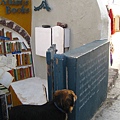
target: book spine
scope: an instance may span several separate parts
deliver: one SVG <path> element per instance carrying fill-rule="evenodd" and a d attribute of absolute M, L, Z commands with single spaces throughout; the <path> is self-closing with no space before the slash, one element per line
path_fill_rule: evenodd
<path fill-rule="evenodd" d="M 14 70 L 12 69 L 8 71 L 14 78 Z"/>
<path fill-rule="evenodd" d="M 20 79 L 21 79 L 25 78 L 23 76 L 22 70 L 23 68 L 18 69 L 20 70 Z"/>
<path fill-rule="evenodd" d="M 2 47 L 0 43 L 0 54 L 2 54 Z"/>
<path fill-rule="evenodd" d="M 14 78 L 16 82 L 18 79 L 17 71 L 18 70 L 14 69 Z"/>
<path fill-rule="evenodd" d="M 1 31 L 1 36 L 5 37 L 4 36 L 4 27 Z"/>
<path fill-rule="evenodd" d="M 15 52 L 15 43 L 12 43 L 12 52 Z"/>
<path fill-rule="evenodd" d="M 21 64 L 21 58 L 20 54 L 16 54 L 17 64 L 17 66 L 20 66 Z"/>
<path fill-rule="evenodd" d="M 16 49 L 17 52 L 18 50 L 18 42 L 15 43 Z"/>
<path fill-rule="evenodd" d="M 0 30 L 0 36 L 2 36 L 2 30 Z"/>
<path fill-rule="evenodd" d="M 13 81 L 15 81 L 15 76 L 14 69 L 12 69 L 8 71 L 13 77 Z"/>
<path fill-rule="evenodd" d="M 8 37 L 11 41 L 12 39 L 12 32 L 7 31 L 6 33 L 6 37 Z"/>
<path fill-rule="evenodd" d="M 20 76 L 20 69 L 17 69 L 17 73 L 18 79 L 19 81 L 21 77 Z"/>
<path fill-rule="evenodd" d="M 6 51 L 8 54 L 9 48 L 8 44 L 10 43 L 6 43 Z"/>
<path fill-rule="evenodd" d="M 10 50 L 9 48 L 11 54 L 12 50 L 12 42 L 10 42 Z"/>
<path fill-rule="evenodd" d="M 6 32 L 6 37 L 10 38 L 9 37 L 9 31 Z"/>
<path fill-rule="evenodd" d="M 1 44 L 1 48 L 2 54 L 6 51 L 4 51 L 4 46 L 2 42 Z"/>
<path fill-rule="evenodd" d="M 26 54 L 24 54 L 24 62 L 26 66 L 27 63 Z"/>
<path fill-rule="evenodd" d="M 22 44 L 24 50 L 27 50 L 27 47 L 24 42 L 20 43 Z"/>
<path fill-rule="evenodd" d="M 22 51 L 22 46 L 20 41 L 19 44 L 19 51 Z"/>
<path fill-rule="evenodd" d="M 22 54 L 22 65 L 25 65 L 25 54 Z"/>
<path fill-rule="evenodd" d="M 26 54 L 27 59 L 27 63 L 29 66 L 30 62 L 30 57 L 29 53 Z"/>
<path fill-rule="evenodd" d="M 24 79 L 28 78 L 26 76 L 26 72 L 24 67 L 23 69 Z"/>
<path fill-rule="evenodd" d="M 9 36 L 10 40 L 13 40 L 12 36 L 12 32 L 9 32 Z"/>
<path fill-rule="evenodd" d="M 29 66 L 29 70 L 30 76 L 31 78 L 33 76 L 32 72 L 32 68 L 33 67 Z"/>

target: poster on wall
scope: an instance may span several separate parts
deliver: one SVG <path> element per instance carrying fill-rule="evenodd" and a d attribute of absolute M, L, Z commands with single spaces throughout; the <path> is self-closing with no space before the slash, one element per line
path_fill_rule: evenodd
<path fill-rule="evenodd" d="M 31 0 L 0 0 L 0 17 L 7 19 L 10 21 L 13 21 L 14 22 L 26 30 L 29 34 L 30 36 L 31 34 L 31 14 L 32 10 L 31 5 Z"/>

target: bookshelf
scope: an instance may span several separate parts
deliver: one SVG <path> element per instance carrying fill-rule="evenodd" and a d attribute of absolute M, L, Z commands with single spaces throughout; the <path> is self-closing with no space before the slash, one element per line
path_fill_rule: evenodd
<path fill-rule="evenodd" d="M 32 56 L 31 48 L 25 40 L 25 39 L 20 36 L 19 33 L 16 32 L 6 27 L 1 27 L 0 25 L 0 56 L 4 55 L 7 56 L 12 56 L 16 58 L 16 68 L 9 71 L 14 78 L 14 81 L 23 80 L 27 78 L 33 77 L 34 75 L 33 65 Z"/>

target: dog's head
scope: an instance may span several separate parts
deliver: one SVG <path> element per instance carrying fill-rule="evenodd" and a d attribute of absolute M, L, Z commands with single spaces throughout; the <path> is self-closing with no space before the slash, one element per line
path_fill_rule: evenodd
<path fill-rule="evenodd" d="M 67 113 L 72 112 L 74 105 L 75 101 L 77 100 L 77 96 L 75 94 L 72 90 L 62 89 L 64 90 L 58 90 L 54 93 L 53 100 L 57 105 L 57 106 Z"/>

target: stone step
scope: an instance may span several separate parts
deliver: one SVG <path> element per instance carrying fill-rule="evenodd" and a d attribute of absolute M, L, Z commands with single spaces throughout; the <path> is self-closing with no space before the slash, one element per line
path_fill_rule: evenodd
<path fill-rule="evenodd" d="M 112 89 L 114 87 L 116 80 L 118 77 L 118 69 L 110 68 L 109 71 L 108 84 L 108 91 Z"/>

